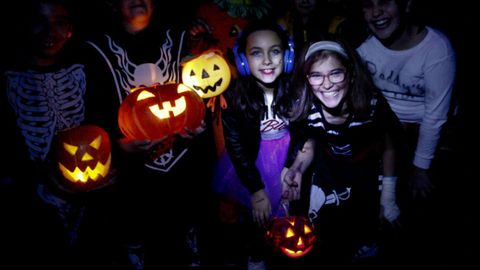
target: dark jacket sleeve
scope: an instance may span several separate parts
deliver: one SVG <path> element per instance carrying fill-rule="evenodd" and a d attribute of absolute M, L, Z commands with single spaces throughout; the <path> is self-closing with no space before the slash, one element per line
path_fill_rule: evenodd
<path fill-rule="evenodd" d="M 222 117 L 224 132 L 226 148 L 237 174 L 239 177 L 242 183 L 248 190 L 252 194 L 265 187 L 260 175 L 259 171 L 255 164 L 258 154 L 260 142 L 260 135 L 259 118 L 257 122 L 249 121 L 239 112 L 233 110 L 227 94 L 226 96 L 229 107 L 222 113 Z"/>

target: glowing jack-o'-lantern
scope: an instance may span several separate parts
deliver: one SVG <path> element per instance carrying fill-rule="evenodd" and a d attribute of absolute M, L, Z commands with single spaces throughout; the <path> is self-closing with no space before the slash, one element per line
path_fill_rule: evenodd
<path fill-rule="evenodd" d="M 307 218 L 300 216 L 289 216 L 285 217 L 275 217 L 272 221 L 270 228 L 267 230 L 266 235 L 267 239 L 271 242 L 276 250 L 280 250 L 283 254 L 291 258 L 296 258 L 301 257 L 308 253 L 313 247 L 315 239 L 315 235 L 313 231 L 313 225 Z"/>
<path fill-rule="evenodd" d="M 200 97 L 205 98 L 213 97 L 219 95 L 225 91 L 229 85 L 231 77 L 230 67 L 221 55 L 213 51 L 202 53 L 201 55 L 186 62 L 182 70 L 182 79 L 184 84 L 195 90 Z"/>
<path fill-rule="evenodd" d="M 166 137 L 173 141 L 173 134 L 185 134 L 185 129 L 192 130 L 196 130 L 201 126 L 205 116 L 205 106 L 202 99 L 190 88 L 182 84 L 172 83 L 163 85 L 156 84 L 150 87 L 142 87 L 134 89 L 124 100 L 119 109 L 118 120 L 119 126 L 122 132 L 127 138 L 157 140 Z"/>
<path fill-rule="evenodd" d="M 84 125 L 73 128 L 64 130 L 59 132 L 57 138 L 57 148 L 56 150 L 58 162 L 57 162 L 59 171 L 64 179 L 63 183 L 66 187 L 78 190 L 88 190 L 97 188 L 105 184 L 108 178 L 111 162 L 111 148 L 109 136 L 104 130 L 99 127 L 92 125 Z"/>

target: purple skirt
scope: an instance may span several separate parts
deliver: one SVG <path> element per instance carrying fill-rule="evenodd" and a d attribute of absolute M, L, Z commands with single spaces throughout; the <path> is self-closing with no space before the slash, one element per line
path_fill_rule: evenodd
<path fill-rule="evenodd" d="M 285 216 L 285 210 L 280 206 L 282 189 L 280 177 L 282 169 L 284 168 L 290 140 L 290 136 L 287 131 L 282 137 L 275 139 L 261 140 L 259 153 L 256 161 L 256 165 L 264 182 L 266 192 L 272 205 L 272 210 L 273 216 Z M 251 209 L 251 196 L 247 189 L 244 187 L 236 173 L 228 154 L 224 152 L 215 165 L 215 171 L 213 184 L 214 191 L 223 195 Z"/>

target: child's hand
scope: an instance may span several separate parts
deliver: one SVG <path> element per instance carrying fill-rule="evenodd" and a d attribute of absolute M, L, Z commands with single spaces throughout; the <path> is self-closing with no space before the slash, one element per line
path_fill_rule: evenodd
<path fill-rule="evenodd" d="M 197 128 L 193 130 L 186 128 L 185 127 L 184 131 L 179 134 L 180 137 L 187 139 L 192 139 L 192 138 L 206 130 L 206 124 L 202 119 L 201 125 Z"/>
<path fill-rule="evenodd" d="M 252 214 L 254 222 L 260 226 L 266 226 L 269 220 L 270 216 L 272 212 L 271 205 L 270 201 L 264 189 L 262 189 L 252 194 L 251 198 L 252 210 Z"/>
<path fill-rule="evenodd" d="M 295 169 L 288 168 L 284 168 L 281 175 L 282 191 L 282 198 L 289 201 L 295 200 L 299 200 L 300 199 L 300 195 L 302 178 L 302 174 L 299 170 Z"/>
<path fill-rule="evenodd" d="M 119 144 L 122 150 L 123 150 L 130 153 L 145 153 L 150 152 L 155 149 L 156 149 L 159 144 L 166 140 L 167 136 L 162 137 L 162 138 L 154 140 L 144 139 L 146 140 L 140 140 L 127 138 L 123 138 L 119 140 Z"/>

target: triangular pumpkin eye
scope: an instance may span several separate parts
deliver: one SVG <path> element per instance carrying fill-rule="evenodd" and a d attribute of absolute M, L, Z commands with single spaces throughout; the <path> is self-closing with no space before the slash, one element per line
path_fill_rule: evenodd
<path fill-rule="evenodd" d="M 190 76 L 195 76 L 195 72 L 192 70 L 191 69 Z"/>
<path fill-rule="evenodd" d="M 219 70 L 220 69 L 219 66 L 218 67 L 215 63 L 214 66 L 213 70 Z"/>
<path fill-rule="evenodd" d="M 290 228 L 287 229 L 286 237 L 289 238 L 295 235 L 294 231 Z"/>
<path fill-rule="evenodd" d="M 78 148 L 79 147 L 75 146 L 65 143 L 63 143 L 63 146 L 65 150 L 73 156 L 77 152 Z"/>
<path fill-rule="evenodd" d="M 209 78 L 209 74 L 204 70 L 202 70 L 202 79 Z"/>
<path fill-rule="evenodd" d="M 138 95 L 137 100 L 138 101 L 143 100 L 149 98 L 156 97 L 151 92 L 147 91 L 143 91 Z"/>
<path fill-rule="evenodd" d="M 85 153 L 82 158 L 82 162 L 83 161 L 93 160 L 93 158 L 90 154 L 86 153 Z"/>
<path fill-rule="evenodd" d="M 305 225 L 304 226 L 304 233 L 307 234 L 312 232 L 309 226 Z"/>
<path fill-rule="evenodd" d="M 99 136 L 93 140 L 90 144 L 90 146 L 97 150 L 100 148 L 102 140 L 101 136 Z"/>

